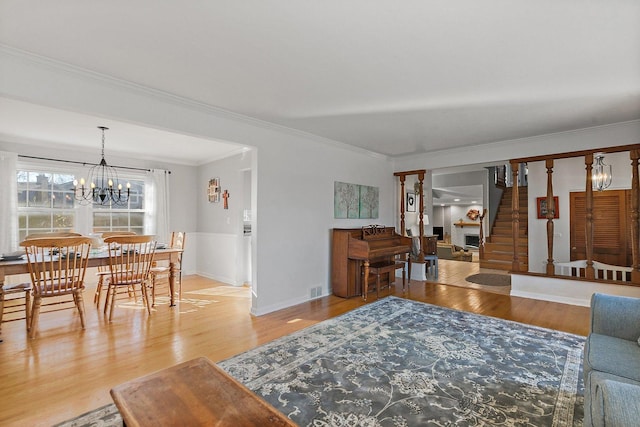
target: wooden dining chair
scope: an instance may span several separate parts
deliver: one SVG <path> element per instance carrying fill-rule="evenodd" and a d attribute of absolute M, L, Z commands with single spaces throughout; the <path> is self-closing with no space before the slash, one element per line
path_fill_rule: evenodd
<path fill-rule="evenodd" d="M 40 313 L 43 299 L 51 299 L 50 305 L 59 305 L 65 303 L 65 297 L 71 296 L 75 307 L 79 312 L 82 329 L 85 329 L 85 317 L 83 297 L 84 282 L 91 244 L 91 239 L 87 237 L 77 236 L 69 237 L 37 238 L 23 241 L 19 244 L 25 248 L 32 288 L 32 307 L 29 315 L 28 328 L 30 337 L 34 338 L 37 331 Z"/>
<path fill-rule="evenodd" d="M 105 314 L 108 302 L 109 308 L 109 321 L 112 321 L 116 298 L 117 288 L 139 286 L 148 314 L 152 313 L 147 289 L 149 277 L 149 273 L 154 256 L 156 243 L 151 235 L 117 235 L 105 239 L 109 250 L 109 275 L 107 297 L 105 304 Z"/>
<path fill-rule="evenodd" d="M 29 329 L 29 322 L 31 303 L 31 282 L 24 282 L 26 283 L 6 284 L 0 287 L 0 332 L 2 327 L 2 323 L 15 320 L 25 320 L 27 329 Z M 9 298 L 5 297 L 9 295 L 13 296 Z M 7 313 L 9 317 L 4 317 Z"/>
<path fill-rule="evenodd" d="M 99 266 L 96 275 L 98 279 L 94 296 L 94 304 L 99 306 L 101 297 L 103 290 L 107 287 L 108 277 L 110 273 L 108 266 Z M 104 232 L 100 235 L 103 240 L 110 237 L 121 235 L 136 235 L 136 233 L 131 231 L 110 231 L 108 232 Z M 105 308 L 108 303 L 108 299 L 105 297 Z"/>
<path fill-rule="evenodd" d="M 176 269 L 178 278 L 178 291 L 179 299 L 181 299 L 182 293 L 182 283 L 181 279 L 182 275 L 182 260 L 186 236 L 186 232 L 174 232 L 171 233 L 170 246 L 171 249 L 180 249 L 181 251 L 178 255 L 178 260 Z M 155 266 L 154 264 L 150 271 L 152 295 L 152 306 L 155 306 L 155 297 L 158 287 L 163 284 L 167 285 L 168 292 L 170 292 L 168 284 L 169 284 L 169 278 L 170 270 L 169 266 Z"/>
<path fill-rule="evenodd" d="M 31 282 L 25 282 L 9 285 L 4 285 L 0 290 L 0 330 L 3 321 L 21 320 L 24 319 L 28 326 L 31 304 Z M 43 233 L 33 233 L 25 236 L 25 240 L 44 238 L 69 237 L 78 236 L 83 236 L 79 233 L 71 232 L 47 232 Z M 5 298 L 9 295 L 15 295 L 15 297 Z M 4 317 L 5 313 L 9 315 L 9 319 Z M 15 313 L 24 313 L 20 315 L 14 316 Z"/>

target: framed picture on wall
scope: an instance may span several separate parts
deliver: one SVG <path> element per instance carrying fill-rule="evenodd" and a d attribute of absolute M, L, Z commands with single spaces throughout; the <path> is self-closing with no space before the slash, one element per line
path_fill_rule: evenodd
<path fill-rule="evenodd" d="M 536 197 L 537 211 L 537 219 L 547 219 L 547 197 Z M 553 218 L 558 220 L 559 216 L 559 209 L 558 196 L 554 196 L 554 204 L 555 210 Z"/>
<path fill-rule="evenodd" d="M 220 178 L 211 178 L 209 181 L 207 191 L 208 201 L 211 203 L 216 203 L 220 201 Z"/>
<path fill-rule="evenodd" d="M 415 193 L 411 192 L 407 192 L 406 195 L 406 211 L 409 212 L 416 212 L 416 200 Z"/>

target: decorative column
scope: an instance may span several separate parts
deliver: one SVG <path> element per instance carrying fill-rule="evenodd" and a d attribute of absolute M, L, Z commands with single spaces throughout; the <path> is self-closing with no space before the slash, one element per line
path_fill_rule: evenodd
<path fill-rule="evenodd" d="M 406 175 L 399 175 L 401 187 L 400 194 L 400 233 L 403 237 L 406 233 L 405 222 L 405 207 L 404 203 L 405 185 Z"/>
<path fill-rule="evenodd" d="M 546 214 L 547 222 L 547 248 L 548 256 L 546 268 L 546 275 L 552 275 L 555 273 L 554 266 L 553 252 L 554 232 L 554 219 L 556 208 L 553 193 L 553 184 L 552 186 L 554 159 L 546 159 L 547 179 L 547 191 L 546 202 L 547 210 Z"/>
<path fill-rule="evenodd" d="M 516 272 L 520 271 L 520 265 L 518 253 L 519 233 L 519 205 L 518 172 L 519 164 L 516 162 L 511 162 L 512 174 L 512 225 L 513 247 L 513 252 L 512 271 Z"/>
<path fill-rule="evenodd" d="M 593 163 L 593 152 L 585 155 L 586 174 L 585 209 L 585 233 L 586 255 L 586 262 L 585 277 L 588 279 L 595 279 L 595 271 L 593 265 L 593 187 L 592 183 Z"/>
<path fill-rule="evenodd" d="M 639 224 L 640 212 L 640 200 L 638 193 L 640 190 L 640 182 L 638 169 L 640 154 L 640 150 L 634 148 L 630 153 L 632 172 L 631 218 L 631 238 L 632 260 L 632 268 L 631 281 L 635 284 L 640 284 L 640 258 L 639 237 L 640 228 Z"/>
<path fill-rule="evenodd" d="M 417 175 L 418 179 L 420 195 L 419 221 L 419 234 L 420 250 L 419 250 L 417 262 L 424 263 L 424 244 L 423 240 L 424 234 L 424 225 L 423 221 L 424 207 L 424 190 L 423 186 L 426 170 L 411 170 L 413 171 L 394 172 L 394 176 L 399 176 L 401 185 L 400 206 L 401 230 L 400 234 L 404 236 L 406 235 L 405 220 L 405 208 L 404 204 L 405 190 L 405 184 L 406 176 L 411 175 Z M 409 263 L 409 272 L 411 267 Z"/>
<path fill-rule="evenodd" d="M 418 174 L 419 194 L 420 192 L 419 201 L 419 236 L 420 248 L 418 256 L 418 262 L 424 262 L 424 225 L 423 221 L 424 213 L 424 193 L 423 184 L 425 176 L 425 171 L 419 171 Z"/>
<path fill-rule="evenodd" d="M 479 236 L 479 256 L 480 260 L 484 260 L 484 231 L 483 226 L 484 220 L 487 210 L 488 209 L 484 208 L 482 213 L 483 214 L 479 216 L 480 221 Z"/>

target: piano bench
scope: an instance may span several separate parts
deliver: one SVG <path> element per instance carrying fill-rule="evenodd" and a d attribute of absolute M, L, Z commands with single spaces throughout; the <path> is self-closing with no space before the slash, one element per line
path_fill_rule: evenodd
<path fill-rule="evenodd" d="M 379 298 L 380 282 L 380 275 L 386 273 L 390 273 L 388 287 L 390 293 L 390 287 L 392 282 L 391 277 L 392 273 L 394 278 L 393 282 L 395 282 L 395 270 L 402 269 L 403 290 L 404 290 L 406 281 L 405 264 L 404 262 L 377 262 L 369 265 L 369 273 L 376 275 L 376 294 Z M 364 301 L 366 301 L 368 292 L 368 278 L 363 267 L 364 280 L 362 297 Z"/>

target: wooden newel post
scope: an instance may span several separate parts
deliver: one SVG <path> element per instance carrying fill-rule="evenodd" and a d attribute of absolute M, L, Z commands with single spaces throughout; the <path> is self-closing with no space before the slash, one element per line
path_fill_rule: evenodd
<path fill-rule="evenodd" d="M 513 248 L 513 252 L 512 271 L 516 272 L 520 271 L 520 265 L 518 252 L 519 236 L 519 200 L 518 177 L 519 164 L 516 162 L 511 162 L 512 172 L 512 226 Z"/>
<path fill-rule="evenodd" d="M 406 175 L 399 175 L 401 187 L 400 192 L 400 233 L 402 236 L 406 236 L 405 219 L 405 207 L 404 203 L 405 185 Z"/>
<path fill-rule="evenodd" d="M 547 248 L 548 256 L 546 268 L 546 275 L 553 275 L 555 272 L 554 265 L 553 252 L 554 230 L 554 224 L 553 217 L 554 219 L 556 208 L 553 193 L 553 187 L 552 183 L 553 179 L 553 169 L 554 163 L 553 159 L 546 159 L 547 179 L 547 196 L 546 194 L 547 210 L 546 214 L 547 222 Z"/>
<path fill-rule="evenodd" d="M 631 281 L 635 284 L 640 284 L 640 234 L 640 227 L 639 223 L 640 213 L 640 198 L 638 194 L 640 190 L 640 181 L 638 169 L 640 154 L 640 150 L 636 149 L 630 151 L 630 155 L 632 171 L 632 185 L 631 208 L 631 238 L 632 260 L 632 268 Z"/>
<path fill-rule="evenodd" d="M 592 186 L 593 153 L 585 154 L 586 176 L 585 201 L 585 232 L 586 254 L 586 260 L 585 277 L 588 279 L 595 279 L 595 271 L 593 265 L 593 184 Z"/>
<path fill-rule="evenodd" d="M 420 191 L 419 202 L 419 234 L 420 248 L 418 256 L 418 262 L 424 262 L 424 257 L 425 253 L 424 248 L 424 224 L 423 220 L 424 214 L 424 192 L 423 185 L 425 174 L 424 170 L 418 173 L 419 193 Z"/>

